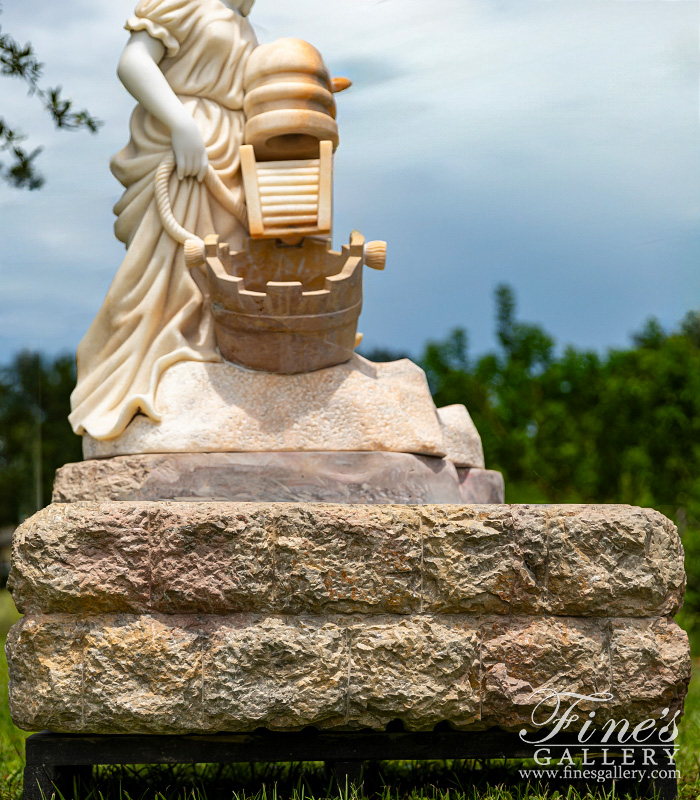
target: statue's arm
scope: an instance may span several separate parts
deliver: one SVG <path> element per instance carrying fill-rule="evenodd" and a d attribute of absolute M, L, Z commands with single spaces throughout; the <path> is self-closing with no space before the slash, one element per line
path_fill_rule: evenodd
<path fill-rule="evenodd" d="M 144 108 L 170 129 L 177 168 L 178 177 L 195 176 L 201 181 L 207 172 L 208 162 L 204 140 L 193 118 L 185 108 L 171 88 L 159 66 L 166 52 L 164 45 L 145 31 L 137 31 L 132 34 L 121 56 L 117 71 L 118 77 L 129 92 Z"/>

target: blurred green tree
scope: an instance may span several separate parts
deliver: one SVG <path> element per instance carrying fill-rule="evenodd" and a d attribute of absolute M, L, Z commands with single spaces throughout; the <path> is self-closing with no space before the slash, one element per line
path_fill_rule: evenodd
<path fill-rule="evenodd" d="M 539 326 L 517 321 L 514 294 L 508 286 L 496 289 L 497 351 L 473 360 L 469 357 L 467 336 L 463 330 L 455 330 L 445 340 L 428 344 L 421 359 L 437 404 L 465 403 L 481 433 L 490 466 L 503 471 L 516 499 L 532 501 L 533 496 L 557 502 L 625 502 L 657 506 L 672 514 L 683 507 L 696 519 L 700 511 L 700 316 L 691 312 L 675 332 L 665 332 L 656 320 L 649 320 L 628 350 L 611 350 L 605 355 L 569 347 L 556 356 L 553 339 Z"/>
<path fill-rule="evenodd" d="M 15 524 L 50 502 L 51 492 L 55 470 L 67 462 L 78 461 L 82 459 L 80 438 L 74 435 L 67 421 L 67 416 L 70 410 L 70 394 L 75 384 L 74 358 L 67 356 L 48 359 L 36 353 L 24 352 L 16 356 L 10 365 L 0 370 L 0 526 Z"/>

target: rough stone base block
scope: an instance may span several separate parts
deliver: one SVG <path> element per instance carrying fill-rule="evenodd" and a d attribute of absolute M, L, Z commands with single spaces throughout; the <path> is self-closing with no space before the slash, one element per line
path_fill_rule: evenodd
<path fill-rule="evenodd" d="M 684 590 L 683 551 L 675 526 L 657 512 L 624 506 L 346 505 L 298 503 L 119 502 L 54 504 L 25 522 L 15 533 L 10 584 L 17 607 L 26 614 L 8 636 L 11 712 L 19 727 L 79 733 L 170 733 L 298 729 L 311 725 L 327 729 L 381 729 L 397 717 L 410 730 L 429 730 L 443 721 L 465 730 L 528 728 L 542 689 L 586 694 L 611 693 L 610 701 L 596 708 L 599 723 L 610 717 L 638 722 L 681 708 L 691 671 L 687 636 L 669 619 L 680 607 Z"/>
<path fill-rule="evenodd" d="M 108 613 L 112 612 L 317 614 L 322 613 L 391 613 L 546 614 L 564 616 L 672 617 L 680 608 L 685 582 L 682 545 L 675 527 L 659 513 L 625 506 L 365 506 L 306 504 L 186 503 L 117 502 L 52 505 L 35 515 L 15 531 L 10 585 L 16 605 L 24 613 Z"/>
<path fill-rule="evenodd" d="M 687 636 L 673 622 L 661 619 L 580 620 L 575 618 L 495 617 L 476 618 L 462 615 L 285 617 L 246 615 L 228 617 L 131 615 L 86 617 L 55 615 L 26 617 L 12 629 L 7 646 L 11 678 L 11 713 L 16 725 L 27 730 L 49 729 L 57 732 L 170 734 L 252 730 L 259 727 L 293 730 L 311 725 L 326 729 L 382 728 L 397 718 L 410 730 L 430 730 L 442 721 L 464 730 L 533 728 L 531 715 L 542 695 L 532 697 L 536 688 L 590 695 L 608 691 L 613 699 L 595 707 L 599 720 L 627 718 L 634 723 L 681 708 L 690 673 Z M 582 713 L 575 728 L 588 718 Z"/>
<path fill-rule="evenodd" d="M 183 501 L 290 502 L 363 504 L 484 504 L 504 502 L 504 483 L 501 473 L 480 469 L 457 469 L 450 460 L 401 453 L 373 452 L 331 453 L 192 453 L 126 456 L 68 464 L 57 471 L 53 499 L 55 503 L 170 500 Z"/>

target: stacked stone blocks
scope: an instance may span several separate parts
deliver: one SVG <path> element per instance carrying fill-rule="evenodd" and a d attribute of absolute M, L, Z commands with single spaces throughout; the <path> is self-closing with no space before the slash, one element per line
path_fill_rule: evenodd
<path fill-rule="evenodd" d="M 657 512 L 622 506 L 377 506 L 281 503 L 82 502 L 52 505 L 24 524 L 16 534 L 11 582 L 15 602 L 26 615 L 8 639 L 13 719 L 23 728 L 86 733 L 205 733 L 269 729 L 381 729 L 398 718 L 408 730 L 430 730 L 441 723 L 467 730 L 531 728 L 536 689 L 612 694 L 613 700 L 595 707 L 599 720 L 624 718 L 639 721 L 681 708 L 690 672 L 687 638 L 671 619 L 682 603 L 685 582 L 682 547 L 675 527 Z"/>

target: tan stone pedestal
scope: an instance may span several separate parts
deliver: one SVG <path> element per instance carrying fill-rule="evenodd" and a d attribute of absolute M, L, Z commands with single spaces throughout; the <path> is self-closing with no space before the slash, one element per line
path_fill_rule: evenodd
<path fill-rule="evenodd" d="M 8 636 L 11 715 L 23 729 L 94 733 L 211 733 L 220 731 L 297 730 L 311 725 L 330 730 L 382 729 L 397 718 L 410 730 L 430 730 L 442 722 L 463 730 L 530 728 L 536 689 L 611 694 L 611 700 L 596 709 L 599 721 L 611 718 L 640 722 L 681 708 L 690 676 L 689 641 L 672 619 L 683 599 L 683 552 L 675 526 L 656 512 L 621 506 L 336 505 L 307 503 L 141 502 L 121 501 L 54 504 L 24 523 L 15 534 L 11 588 L 18 607 L 25 615 Z"/>

